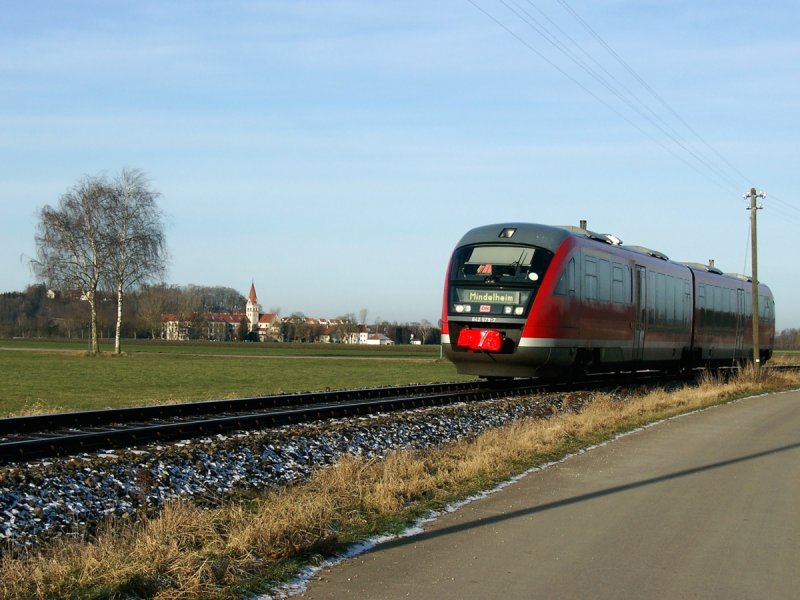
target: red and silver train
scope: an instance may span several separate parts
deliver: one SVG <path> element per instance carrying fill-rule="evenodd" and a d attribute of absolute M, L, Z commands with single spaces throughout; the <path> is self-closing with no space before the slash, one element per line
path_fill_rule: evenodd
<path fill-rule="evenodd" d="M 511 223 L 482 226 L 468 232 L 459 242 L 451 258 L 445 284 L 442 321 L 442 343 L 445 356 L 455 364 L 459 373 L 488 377 L 554 377 L 576 372 L 652 369 L 676 370 L 701 366 L 719 367 L 753 359 L 752 306 L 752 280 L 746 276 L 726 274 L 710 265 L 671 262 L 663 253 L 637 246 L 625 246 L 613 235 L 593 233 L 584 227 L 555 227 L 535 224 Z M 771 358 L 774 339 L 774 299 L 767 285 L 758 285 L 760 361 Z"/>

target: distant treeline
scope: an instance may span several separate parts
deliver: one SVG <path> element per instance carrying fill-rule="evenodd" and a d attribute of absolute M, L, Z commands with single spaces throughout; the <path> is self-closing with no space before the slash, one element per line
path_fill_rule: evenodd
<path fill-rule="evenodd" d="M 141 288 L 128 294 L 125 304 L 122 337 L 129 339 L 158 339 L 162 337 L 163 315 L 170 314 L 193 324 L 190 330 L 198 333 L 189 339 L 202 339 L 207 328 L 203 326 L 204 315 L 219 313 L 244 314 L 247 299 L 233 288 L 195 285 L 183 286 L 160 284 Z M 77 293 L 54 293 L 42 285 L 31 285 L 23 292 L 0 293 L 0 338 L 33 338 L 88 339 L 90 332 L 90 319 L 88 303 Z M 423 340 L 428 344 L 438 344 L 440 339 L 439 329 L 424 320 L 419 323 L 405 324 L 383 321 L 370 326 L 370 332 L 383 334 L 400 344 L 407 344 L 414 340 Z M 323 332 L 325 326 L 308 322 L 301 313 L 294 313 L 283 319 L 280 329 L 282 341 L 315 341 Z M 114 294 L 98 292 L 98 325 L 101 338 L 113 337 L 116 320 L 116 299 Z M 329 318 L 346 319 L 354 331 L 357 323 L 353 313 L 342 316 L 320 315 Z M 233 334 L 235 339 L 249 339 L 246 328 L 243 332 L 238 330 Z M 268 312 L 279 313 L 280 309 L 270 308 Z"/>
<path fill-rule="evenodd" d="M 780 350 L 800 350 L 800 329 L 791 328 L 782 330 L 781 332 L 776 334 L 775 341 L 775 349 Z"/>
<path fill-rule="evenodd" d="M 90 325 L 88 303 L 77 293 L 52 293 L 43 285 L 31 285 L 23 292 L 0 293 L 0 337 L 47 337 L 71 339 L 88 337 Z M 183 315 L 202 313 L 243 313 L 246 300 L 239 292 L 230 288 L 195 286 L 174 286 L 164 284 L 144 287 L 129 294 L 125 307 L 123 338 L 161 338 L 162 314 L 169 313 Z M 98 321 L 101 337 L 113 337 L 116 320 L 116 306 L 115 295 L 99 293 L 98 312 Z"/>

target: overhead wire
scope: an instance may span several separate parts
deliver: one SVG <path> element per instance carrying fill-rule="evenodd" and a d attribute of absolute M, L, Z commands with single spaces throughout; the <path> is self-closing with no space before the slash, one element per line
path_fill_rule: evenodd
<path fill-rule="evenodd" d="M 520 6 L 516 0 L 499 0 L 502 4 L 535 31 L 549 43 L 573 62 L 615 97 L 693 158 L 715 176 L 723 186 L 730 186 L 727 176 L 714 164 L 694 150 L 681 134 L 640 98 L 626 85 L 615 76 L 550 18 L 531 0 L 526 1 L 555 28 L 555 29 L 603 72 L 604 76 L 574 53 L 563 43 L 539 20 L 529 12 Z M 512 2 L 520 12 L 510 7 L 508 1 Z M 618 85 L 613 85 L 608 78 Z"/>
<path fill-rule="evenodd" d="M 729 192 L 740 195 L 742 182 L 749 188 L 752 180 L 714 147 L 673 108 L 666 100 L 613 49 L 593 27 L 574 10 L 566 0 L 556 0 L 571 18 L 575 20 L 622 68 L 643 89 L 705 148 L 707 152 L 697 148 L 691 143 L 627 85 L 603 65 L 601 61 L 571 36 L 558 23 L 539 8 L 533 0 L 527 0 L 527 4 L 542 17 L 537 17 L 521 5 L 518 0 L 498 0 L 510 13 L 553 47 L 626 107 L 626 114 L 593 90 L 586 84 L 571 74 L 516 32 L 499 17 L 491 13 L 475 0 L 467 0 L 477 9 L 536 55 L 644 135 L 705 178 Z M 666 143 L 635 121 L 631 111 L 671 143 Z M 798 211 L 789 218 L 800 218 L 800 210 L 785 202 L 779 201 L 786 209 Z"/>
<path fill-rule="evenodd" d="M 779 211 L 790 218 L 795 219 L 800 223 L 800 208 L 785 201 L 773 194 L 769 194 L 768 197 L 771 203 L 777 203 L 779 206 Z"/>
<path fill-rule="evenodd" d="M 596 100 L 652 141 L 657 144 L 680 161 L 717 185 L 721 185 L 721 183 L 712 179 L 698 167 L 661 140 L 657 138 L 600 96 L 579 80 L 573 76 L 515 32 L 508 26 L 486 10 L 474 0 L 466 0 L 472 5 L 537 56 L 579 87 Z M 505 0 L 500 1 L 505 4 Z"/>
<path fill-rule="evenodd" d="M 645 80 L 590 26 L 565 0 L 556 0 L 608 53 L 613 58 L 655 99 L 679 122 L 705 146 L 730 168 L 732 172 L 737 174 L 746 185 L 750 185 L 751 179 L 740 170 L 715 148 L 698 132 Z"/>

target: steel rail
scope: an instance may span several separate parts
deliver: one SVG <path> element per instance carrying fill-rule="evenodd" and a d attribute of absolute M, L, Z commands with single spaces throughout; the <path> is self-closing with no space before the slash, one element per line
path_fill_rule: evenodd
<path fill-rule="evenodd" d="M 483 381 L 464 383 L 374 388 L 285 395 L 168 405 L 9 418 L 0 420 L 0 465 L 106 449 L 110 450 L 159 441 L 171 441 L 227 433 L 238 430 L 267 428 L 288 424 L 330 419 L 373 413 L 491 398 L 531 392 L 541 388 L 542 384 L 529 381 L 512 381 L 501 384 Z"/>
<path fill-rule="evenodd" d="M 160 441 L 164 442 L 233 432 L 238 430 L 259 429 L 283 425 L 462 402 L 526 394 L 543 391 L 567 391 L 612 383 L 629 383 L 654 377 L 659 378 L 663 374 L 641 373 L 600 374 L 573 383 L 535 380 L 480 381 L 342 390 L 233 399 L 31 416 L 0 419 L 0 465 L 106 449 L 111 450 Z M 798 367 L 767 367 L 776 370 L 796 370 Z"/>
<path fill-rule="evenodd" d="M 212 415 L 235 412 L 244 412 L 286 406 L 361 398 L 366 399 L 473 389 L 477 385 L 485 385 L 485 382 L 473 382 L 430 384 L 343 390 L 282 394 L 254 397 L 166 404 L 62 413 L 57 413 L 0 419 L 0 436 L 73 428 L 78 428 L 163 419 L 181 418 L 194 415 Z"/>

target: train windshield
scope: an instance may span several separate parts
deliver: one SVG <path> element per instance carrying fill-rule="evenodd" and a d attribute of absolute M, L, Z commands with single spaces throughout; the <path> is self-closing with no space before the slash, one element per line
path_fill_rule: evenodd
<path fill-rule="evenodd" d="M 457 280 L 490 284 L 537 284 L 541 280 L 552 257 L 552 253 L 545 249 L 527 246 L 503 245 L 468 246 L 457 250 L 454 257 L 451 279 Z"/>

